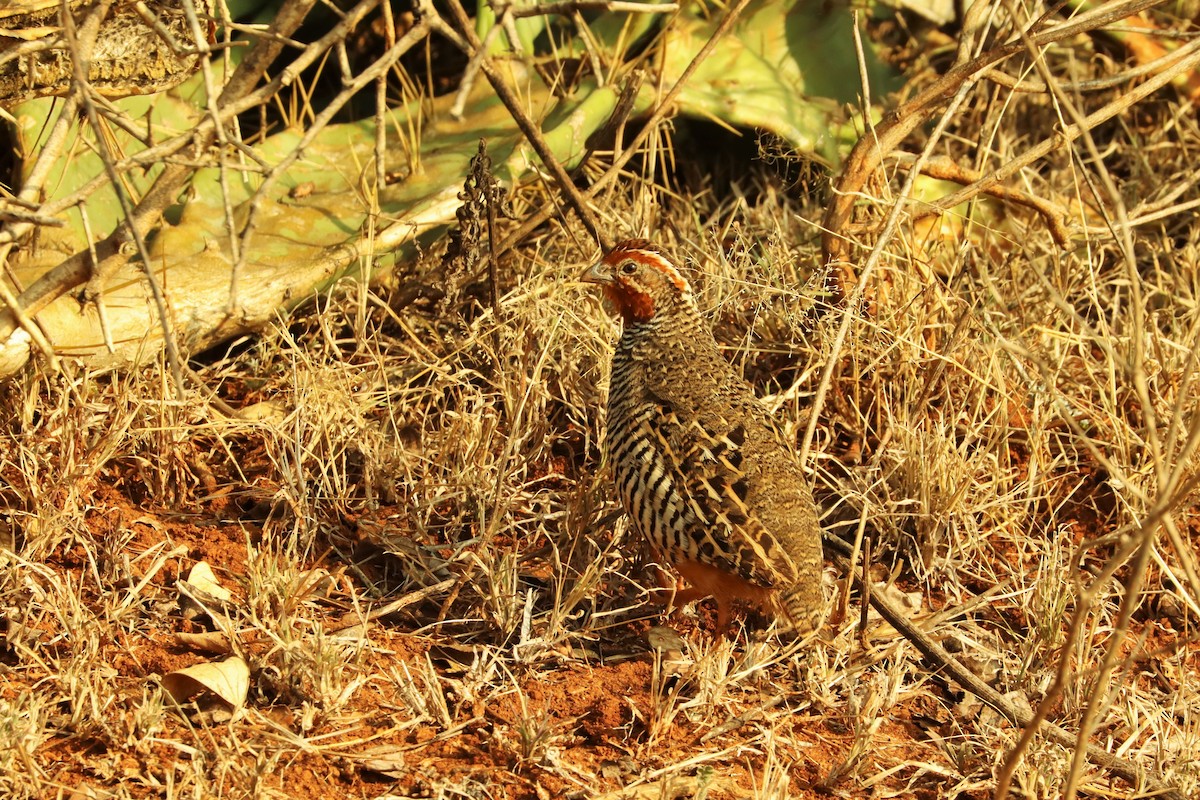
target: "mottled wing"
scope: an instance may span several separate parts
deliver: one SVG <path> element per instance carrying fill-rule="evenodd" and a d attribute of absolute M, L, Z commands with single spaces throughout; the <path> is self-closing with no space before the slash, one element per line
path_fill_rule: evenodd
<path fill-rule="evenodd" d="M 762 523 L 749 502 L 751 489 L 747 466 L 747 430 L 744 423 L 729 421 L 721 417 L 685 422 L 664 407 L 659 430 L 671 455 L 667 460 L 677 466 L 677 485 L 693 522 L 683 534 L 694 541 L 695 557 L 763 586 L 774 586 L 794 580 L 797 567 Z"/>

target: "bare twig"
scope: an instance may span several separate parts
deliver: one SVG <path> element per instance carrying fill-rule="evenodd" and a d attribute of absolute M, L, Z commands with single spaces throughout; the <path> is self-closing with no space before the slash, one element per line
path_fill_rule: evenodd
<path fill-rule="evenodd" d="M 473 58 L 482 53 L 480 67 L 524 135 L 553 176 L 558 186 L 594 238 L 606 249 L 610 246 L 611 240 L 597 223 L 586 199 L 575 186 L 570 176 L 546 143 L 539 127 L 529 116 L 501 72 L 486 53 L 483 44 L 475 34 L 469 19 L 459 0 L 449 0 L 448 4 L 468 48 L 466 52 Z M 431 8 L 428 16 L 436 20 L 436 14 Z"/>
<path fill-rule="evenodd" d="M 363 622 L 376 620 L 397 612 L 409 606 L 451 589 L 456 582 L 456 578 L 449 578 L 440 582 L 411 592 L 395 600 L 373 609 L 360 619 L 352 618 L 335 628 L 332 632 L 344 631 L 355 627 Z"/>
<path fill-rule="evenodd" d="M 0 221 L 18 221 L 28 223 L 36 226 L 63 227 L 66 223 L 61 219 L 40 214 L 33 210 L 26 210 L 12 206 L 6 203 L 0 202 Z"/>
<path fill-rule="evenodd" d="M 673 112 L 675 99 L 699 66 L 709 57 L 717 45 L 729 32 L 743 11 L 749 4 L 750 0 L 739 0 L 729 10 L 710 38 L 687 66 L 679 78 L 661 99 L 635 138 L 613 162 L 604 173 L 595 180 L 584 195 L 588 199 L 596 198 L 599 192 L 618 177 L 625 166 L 634 156 L 645 141 L 657 130 L 659 125 Z M 525 222 L 509 235 L 500 246 L 499 250 L 502 254 L 514 246 L 547 220 L 555 213 L 557 205 L 552 201 L 527 218 Z"/>
<path fill-rule="evenodd" d="M 1030 723 L 1034 716 L 1012 702 L 964 665 L 927 634 L 910 621 L 908 613 L 896 606 L 883 591 L 870 592 L 870 605 L 928 660 L 933 675 L 951 679 L 1016 725 L 1024 726 Z M 1098 746 L 1089 744 L 1085 752 L 1092 762 L 1110 771 L 1137 789 L 1147 788 L 1166 800 L 1185 800 L 1182 793 L 1147 775 L 1135 765 L 1102 749 Z M 1067 747 L 1076 745 L 1076 736 L 1058 726 L 1047 724 L 1043 729 L 1048 738 Z M 825 536 L 825 542 L 841 555 L 848 556 L 852 546 L 835 537 Z M 852 574 L 863 595 L 867 592 L 865 583 L 868 579 L 860 568 L 855 568 Z"/>
<path fill-rule="evenodd" d="M 570 15 L 582 11 L 601 11 L 609 13 L 670 13 L 679 10 L 679 3 L 660 3 L 622 2 L 622 0 L 569 0 L 565 2 L 559 2 L 521 6 L 511 4 L 500 6 L 497 11 L 501 14 L 506 12 L 514 18 L 540 16 L 553 14 L 560 15 Z"/>
<path fill-rule="evenodd" d="M 1153 74 L 1173 63 L 1176 51 L 1170 50 L 1153 60 L 1106 77 L 1088 80 L 1075 81 L 1071 83 L 1071 90 L 1081 92 L 1091 92 L 1109 90 L 1127 84 L 1136 79 Z M 1048 93 L 1052 91 L 1045 82 L 1028 78 L 1019 79 L 995 69 L 990 69 L 984 74 L 987 80 L 1017 92 L 1028 93 Z"/>
<path fill-rule="evenodd" d="M 892 112 L 874 129 L 874 135 L 862 137 L 851 151 L 823 221 L 822 251 L 824 265 L 850 268 L 852 242 L 843 235 L 853 215 L 854 208 L 866 184 L 882 162 L 918 126 L 922 124 L 969 81 L 977 81 L 994 64 L 1025 51 L 1026 44 L 1018 38 L 954 67 L 944 76 Z M 1037 47 L 1099 28 L 1157 4 L 1159 0 L 1132 0 L 1126 3 L 1112 3 L 1057 26 L 1030 34 L 1028 40 Z M 1009 164 L 986 177 L 985 181 L 998 182 L 1060 145 L 1063 141 L 1056 135 L 1045 150 L 1009 169 Z M 938 204 L 938 208 L 950 208 L 978 194 L 981 188 L 974 188 L 969 194 L 964 190 Z M 1156 87 L 1167 83 L 1155 77 Z"/>

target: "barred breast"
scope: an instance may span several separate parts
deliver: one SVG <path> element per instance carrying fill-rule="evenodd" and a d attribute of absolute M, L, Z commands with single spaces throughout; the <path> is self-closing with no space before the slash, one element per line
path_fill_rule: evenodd
<path fill-rule="evenodd" d="M 630 347 L 619 347 L 613 360 L 608 409 L 606 444 L 613 470 L 619 499 L 638 532 L 667 560 L 696 557 L 697 549 L 693 540 L 682 535 L 697 522 L 679 484 L 674 463 L 667 453 L 661 431 L 665 422 L 663 407 L 646 397 L 643 386 L 635 377 Z"/>

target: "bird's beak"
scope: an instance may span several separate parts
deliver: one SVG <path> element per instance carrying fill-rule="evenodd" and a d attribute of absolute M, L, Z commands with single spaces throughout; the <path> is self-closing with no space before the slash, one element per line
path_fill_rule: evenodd
<path fill-rule="evenodd" d="M 580 281 L 606 285 L 610 285 L 614 282 L 607 266 L 603 261 L 598 261 L 587 269 L 580 277 Z"/>

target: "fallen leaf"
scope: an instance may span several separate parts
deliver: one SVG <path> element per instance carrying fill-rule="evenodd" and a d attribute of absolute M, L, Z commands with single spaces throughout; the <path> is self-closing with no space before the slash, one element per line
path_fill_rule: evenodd
<path fill-rule="evenodd" d="M 235 656 L 220 662 L 198 664 L 169 673 L 162 678 L 162 688 L 178 703 L 183 703 L 204 692 L 210 693 L 227 704 L 236 712 L 243 707 L 249 688 L 249 667 L 240 657 Z"/>

